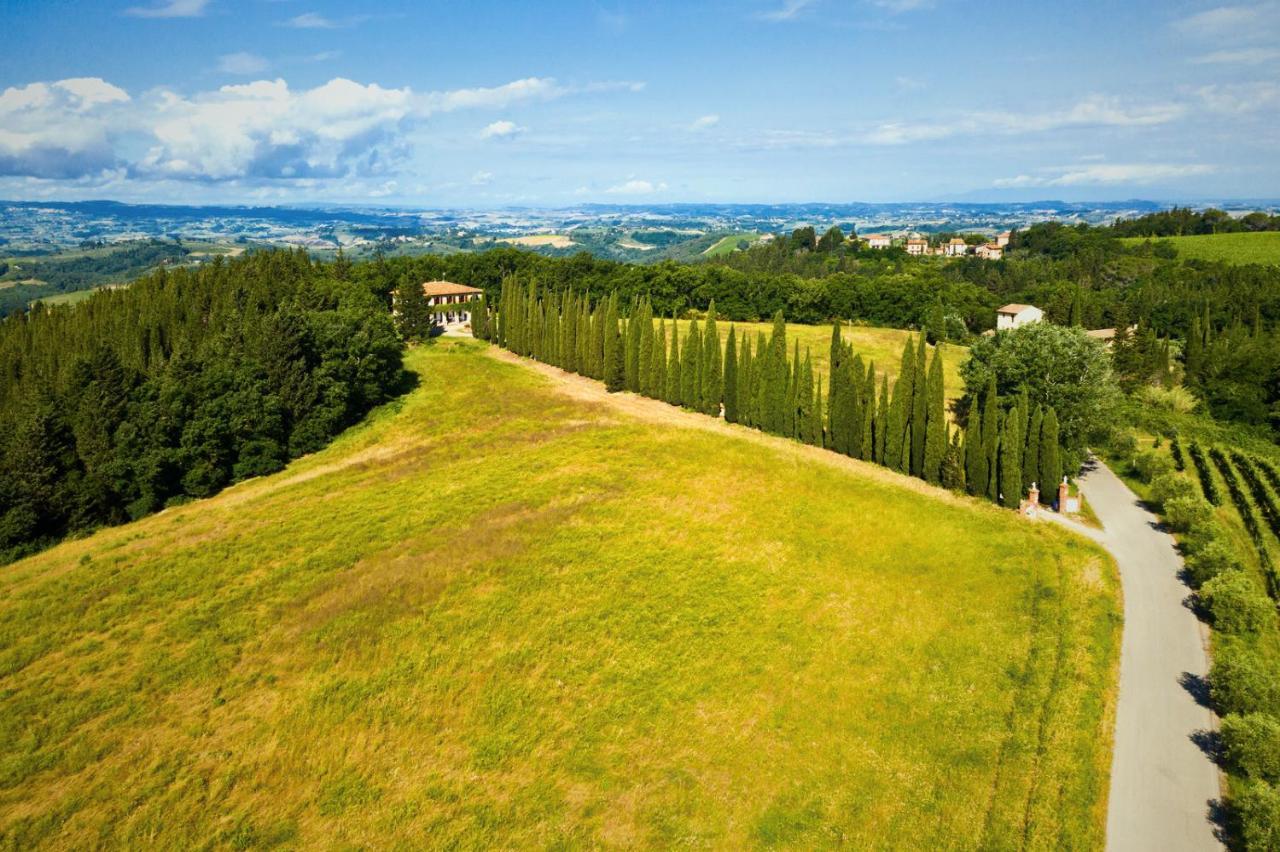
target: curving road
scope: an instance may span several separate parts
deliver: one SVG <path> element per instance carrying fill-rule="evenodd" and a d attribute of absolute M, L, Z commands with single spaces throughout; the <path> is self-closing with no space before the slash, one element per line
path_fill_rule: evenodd
<path fill-rule="evenodd" d="M 1210 743 L 1217 723 L 1207 703 L 1204 686 L 1208 670 L 1205 633 L 1184 601 L 1191 592 L 1178 577 L 1182 564 L 1171 537 L 1157 527 L 1158 521 L 1118 477 L 1098 461 L 1078 480 L 1081 489 L 1106 529 L 1102 532 L 1066 523 L 1100 542 L 1115 557 L 1120 570 L 1124 599 L 1124 620 L 1117 716 L 1107 826 L 1107 847 L 1112 850 L 1221 850 L 1210 813 L 1220 794 L 1218 769 L 1198 743 Z"/>

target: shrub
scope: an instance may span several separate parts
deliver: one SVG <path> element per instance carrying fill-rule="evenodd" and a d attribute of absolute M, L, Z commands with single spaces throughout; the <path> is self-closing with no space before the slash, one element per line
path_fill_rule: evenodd
<path fill-rule="evenodd" d="M 1118 460 L 1128 460 L 1132 458 L 1137 449 L 1138 442 L 1135 435 L 1128 431 L 1117 431 L 1112 437 L 1109 444 L 1110 451 Z"/>
<path fill-rule="evenodd" d="M 1162 506 L 1168 501 L 1174 498 L 1184 496 L 1192 496 L 1196 494 L 1194 483 L 1184 475 L 1167 472 L 1150 479 L 1151 487 L 1149 491 L 1150 499 L 1158 505 Z"/>
<path fill-rule="evenodd" d="M 1280 705 L 1280 675 L 1267 662 L 1251 651 L 1233 644 L 1223 643 L 1219 648 L 1212 665 L 1209 681 L 1211 697 L 1220 714 L 1234 713 L 1243 714 L 1263 711 L 1271 712 Z"/>
<path fill-rule="evenodd" d="M 1213 536 L 1186 559 L 1186 566 L 1188 577 L 1194 587 L 1199 588 L 1219 575 L 1231 571 L 1241 571 L 1243 566 L 1235 550 L 1221 537 Z"/>
<path fill-rule="evenodd" d="M 1169 499 L 1164 505 L 1164 516 L 1170 527 L 1177 531 L 1186 531 L 1195 526 L 1209 522 L 1212 517 L 1213 509 L 1209 502 L 1198 496 L 1189 494 L 1184 496 Z"/>
<path fill-rule="evenodd" d="M 1189 413 L 1194 409 L 1198 401 L 1192 392 L 1182 386 L 1167 388 L 1160 386 L 1149 385 L 1143 387 L 1138 394 L 1138 398 L 1149 408 L 1161 409 L 1177 413 Z"/>
<path fill-rule="evenodd" d="M 1189 556 L 1199 553 L 1215 541 L 1228 541 L 1220 524 L 1214 518 L 1194 525 L 1181 535 L 1179 543 L 1182 551 L 1185 555 Z"/>
<path fill-rule="evenodd" d="M 1230 714 L 1223 719 L 1220 730 L 1224 753 L 1229 765 L 1253 779 L 1274 782 L 1280 779 L 1280 721 L 1264 713 L 1252 713 L 1247 715 Z"/>
<path fill-rule="evenodd" d="M 1253 782 L 1232 800 L 1240 819 L 1241 835 L 1245 849 L 1249 852 L 1271 852 L 1280 848 L 1280 790 L 1262 782 Z"/>
<path fill-rule="evenodd" d="M 1204 584 L 1199 592 L 1216 628 L 1228 633 L 1238 634 L 1255 632 L 1263 626 L 1272 613 L 1272 603 L 1245 572 L 1240 570 L 1231 570 L 1222 572 Z"/>
<path fill-rule="evenodd" d="M 1174 468 L 1172 461 L 1167 455 L 1152 449 L 1140 452 L 1135 455 L 1132 462 L 1133 467 L 1143 482 L 1149 483 L 1159 476 L 1171 473 Z"/>

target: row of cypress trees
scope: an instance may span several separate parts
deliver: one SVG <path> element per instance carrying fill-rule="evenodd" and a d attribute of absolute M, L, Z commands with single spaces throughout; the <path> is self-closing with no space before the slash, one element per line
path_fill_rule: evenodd
<path fill-rule="evenodd" d="M 843 338 L 839 322 L 832 329 L 829 384 L 825 396 L 810 353 L 800 354 L 798 340 L 789 355 L 782 311 L 775 314 L 771 334 L 739 335 L 732 324 L 722 347 L 714 300 L 703 322 L 693 319 L 682 337 L 677 320 L 656 319 L 649 299 L 641 297 L 624 314 L 616 292 L 593 302 L 587 295 L 551 290 L 541 294 L 536 285 L 506 280 L 495 310 L 480 304 L 473 312 L 472 333 L 518 353 L 604 382 L 609 391 L 629 391 L 881 465 L 954 490 L 965 491 L 1015 508 L 1031 481 L 1055 483 L 1061 478 L 1057 417 L 1052 409 L 1031 408 L 1025 394 L 1015 399 L 1005 414 L 992 384 L 971 416 L 967 434 L 946 419 L 942 353 L 938 348 L 930 359 L 924 333 L 906 343 L 893 386 Z"/>

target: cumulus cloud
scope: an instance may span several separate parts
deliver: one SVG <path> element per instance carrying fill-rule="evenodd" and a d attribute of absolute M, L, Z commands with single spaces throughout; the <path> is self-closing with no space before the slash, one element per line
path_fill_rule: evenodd
<path fill-rule="evenodd" d="M 1201 87 L 1195 91 L 1205 108 L 1215 113 L 1234 115 L 1242 115 L 1255 112 L 1272 110 L 1280 106 L 1280 84 L 1268 81 L 1231 84 L 1214 84 Z"/>
<path fill-rule="evenodd" d="M 239 75 L 251 75 L 261 73 L 269 67 L 267 61 L 261 57 L 245 52 L 238 52 L 221 56 L 218 63 L 218 70 L 224 73 Z"/>
<path fill-rule="evenodd" d="M 774 22 L 782 22 L 794 20 L 806 10 L 815 4 L 817 0 L 783 0 L 782 5 L 775 9 L 758 13 L 756 17 L 762 20 Z"/>
<path fill-rule="evenodd" d="M 510 140 L 524 132 L 526 128 L 520 126 L 509 120 L 500 120 L 491 123 L 481 130 L 479 135 L 481 139 Z"/>
<path fill-rule="evenodd" d="M 709 129 L 716 126 L 720 120 L 720 116 L 716 114 L 708 114 L 700 117 L 692 122 L 689 129 L 695 131 L 700 131 Z"/>
<path fill-rule="evenodd" d="M 1139 185 L 1212 173 L 1217 167 L 1207 164 L 1097 164 L 1091 165 L 1051 168 L 1035 175 L 1021 174 L 1015 177 L 995 180 L 994 186 L 1001 188 L 1087 186 L 1127 184 Z"/>
<path fill-rule="evenodd" d="M 474 173 L 470 179 L 470 183 L 475 186 L 485 186 L 491 183 L 494 176 L 492 172 L 480 170 Z"/>
<path fill-rule="evenodd" d="M 334 19 L 315 12 L 307 12 L 293 17 L 285 21 L 283 25 L 289 27 L 299 29 L 337 29 L 351 27 L 369 20 L 369 15 L 355 15 L 340 19 Z"/>
<path fill-rule="evenodd" d="M 431 115 L 471 109 L 484 110 L 590 92 L 593 86 L 562 86 L 552 79 L 532 77 L 497 86 L 422 93 L 336 78 L 314 88 L 292 89 L 284 79 L 258 80 L 191 94 L 158 88 L 135 100 L 122 89 L 98 78 L 77 78 L 12 87 L 0 93 L 0 176 L 84 181 L 109 172 L 145 180 L 244 181 L 263 185 L 272 181 L 311 181 L 338 178 L 387 178 L 408 155 L 412 128 Z M 250 73 L 262 60 L 248 53 L 223 56 L 219 66 L 229 73 Z M 481 133 L 487 139 L 511 139 L 525 129 L 511 120 L 497 120 Z"/>
<path fill-rule="evenodd" d="M 145 18 L 170 18 L 193 17 L 201 16 L 211 0 L 170 0 L 152 6 L 142 7 L 130 7 L 125 10 L 126 15 Z"/>
<path fill-rule="evenodd" d="M 620 184 L 606 188 L 605 193 L 614 195 L 642 196 L 664 191 L 668 185 L 664 182 L 654 183 L 647 180 L 631 179 Z"/>
<path fill-rule="evenodd" d="M 113 120 L 117 107 L 131 100 L 125 91 L 99 78 L 73 78 L 50 83 L 37 83 L 5 89 L 0 96 L 0 175 L 15 175 L 59 179 L 74 179 L 116 168 L 118 163 L 113 144 L 116 133 L 121 129 Z"/>
<path fill-rule="evenodd" d="M 934 4 L 932 0 L 872 0 L 873 5 L 896 14 L 924 9 L 932 8 Z"/>

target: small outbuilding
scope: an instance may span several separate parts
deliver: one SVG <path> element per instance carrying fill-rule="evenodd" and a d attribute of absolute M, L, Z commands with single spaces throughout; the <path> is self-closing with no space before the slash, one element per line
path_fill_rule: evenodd
<path fill-rule="evenodd" d="M 1015 303 L 1003 306 L 997 310 L 997 330 L 1003 330 L 1017 328 L 1028 324 L 1042 321 L 1044 317 L 1043 311 L 1035 306 Z"/>

